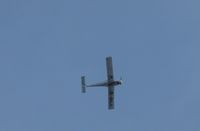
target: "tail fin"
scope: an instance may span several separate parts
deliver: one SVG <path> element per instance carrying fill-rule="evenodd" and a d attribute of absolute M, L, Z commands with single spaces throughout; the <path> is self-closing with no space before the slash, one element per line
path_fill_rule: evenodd
<path fill-rule="evenodd" d="M 81 79 L 82 89 L 82 93 L 85 93 L 86 91 L 85 76 L 82 76 Z"/>

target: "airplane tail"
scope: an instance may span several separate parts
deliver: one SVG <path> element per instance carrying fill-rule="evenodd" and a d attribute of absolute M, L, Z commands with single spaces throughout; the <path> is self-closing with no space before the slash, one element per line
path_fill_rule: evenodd
<path fill-rule="evenodd" d="M 85 76 L 82 76 L 81 79 L 82 89 L 82 93 L 85 93 L 86 91 Z"/>

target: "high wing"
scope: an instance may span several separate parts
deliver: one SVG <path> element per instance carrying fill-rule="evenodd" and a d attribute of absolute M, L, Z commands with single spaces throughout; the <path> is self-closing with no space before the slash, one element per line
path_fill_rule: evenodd
<path fill-rule="evenodd" d="M 108 109 L 114 109 L 114 86 L 109 86 L 108 89 Z"/>
<path fill-rule="evenodd" d="M 108 83 L 112 81 L 114 81 L 113 67 L 112 62 L 112 57 L 107 57 L 106 60 L 107 74 Z M 109 85 L 108 88 L 108 109 L 114 109 L 114 86 Z"/>
<path fill-rule="evenodd" d="M 112 81 L 114 80 L 113 68 L 112 61 L 112 57 L 107 57 L 106 60 L 107 74 L 108 83 L 110 81 Z"/>

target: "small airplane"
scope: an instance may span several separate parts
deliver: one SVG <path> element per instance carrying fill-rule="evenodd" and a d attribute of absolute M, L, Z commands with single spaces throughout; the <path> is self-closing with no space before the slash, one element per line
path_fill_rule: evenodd
<path fill-rule="evenodd" d="M 82 93 L 85 93 L 86 91 L 86 87 L 98 87 L 100 86 L 109 88 L 108 89 L 108 109 L 114 109 L 114 87 L 118 85 L 122 85 L 122 81 L 121 77 L 120 80 L 114 80 L 113 68 L 112 61 L 112 57 L 106 57 L 106 61 L 107 75 L 107 80 L 104 82 L 90 85 L 86 85 L 85 80 L 85 76 L 83 76 L 81 77 Z"/>

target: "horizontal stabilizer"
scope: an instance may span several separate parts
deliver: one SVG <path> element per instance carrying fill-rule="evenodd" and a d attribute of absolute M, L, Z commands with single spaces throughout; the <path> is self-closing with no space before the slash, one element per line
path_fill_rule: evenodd
<path fill-rule="evenodd" d="M 86 91 L 85 76 L 82 76 L 81 79 L 82 89 L 82 93 L 85 93 Z"/>

